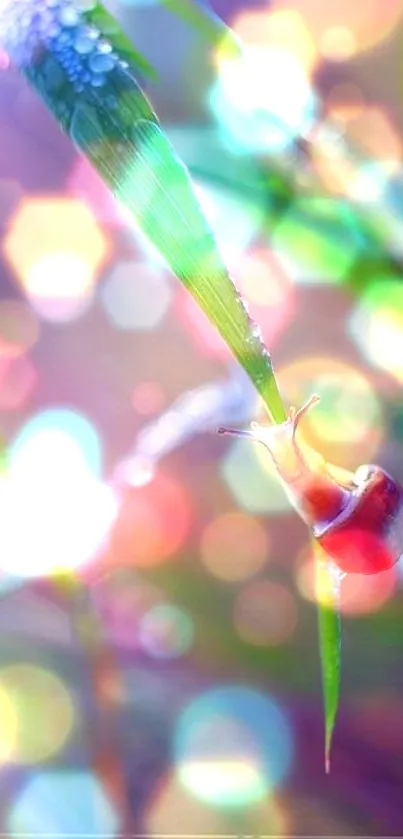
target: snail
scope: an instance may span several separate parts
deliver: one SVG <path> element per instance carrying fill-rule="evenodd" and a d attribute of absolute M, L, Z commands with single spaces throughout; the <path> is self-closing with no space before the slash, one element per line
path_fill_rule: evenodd
<path fill-rule="evenodd" d="M 375 464 L 361 466 L 353 473 L 330 466 L 320 455 L 305 444 L 296 440 L 296 432 L 301 419 L 311 407 L 319 402 L 319 396 L 313 395 L 298 411 L 290 407 L 287 419 L 281 424 L 266 426 L 253 422 L 248 430 L 238 430 L 227 428 L 218 429 L 219 433 L 245 437 L 263 444 L 269 452 L 277 473 L 293 506 L 312 532 L 316 540 L 342 573 L 375 574 L 391 568 L 399 559 L 403 552 L 403 488 L 383 469 Z"/>

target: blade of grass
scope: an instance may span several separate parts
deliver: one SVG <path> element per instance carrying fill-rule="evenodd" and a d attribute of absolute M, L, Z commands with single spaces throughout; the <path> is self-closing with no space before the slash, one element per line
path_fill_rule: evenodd
<path fill-rule="evenodd" d="M 231 349 L 252 380 L 274 421 L 281 422 L 286 418 L 286 412 L 275 380 L 270 357 L 257 327 L 250 318 L 224 264 L 210 228 L 202 212 L 187 171 L 155 119 L 145 119 L 145 100 L 137 87 L 136 98 L 131 99 L 132 114 L 133 118 L 129 137 L 117 115 L 102 114 L 98 108 L 78 105 L 74 112 L 71 124 L 71 136 L 76 144 L 87 157 L 118 199 L 130 210 L 135 221 L 164 257 L 168 265 L 190 292 Z"/>
<path fill-rule="evenodd" d="M 330 756 L 333 734 L 335 726 L 339 700 L 341 661 L 341 623 L 339 597 L 340 581 L 337 576 L 337 572 L 322 550 L 316 552 L 316 586 L 318 617 L 319 644 L 325 717 L 325 768 L 327 775 L 330 771 Z"/>

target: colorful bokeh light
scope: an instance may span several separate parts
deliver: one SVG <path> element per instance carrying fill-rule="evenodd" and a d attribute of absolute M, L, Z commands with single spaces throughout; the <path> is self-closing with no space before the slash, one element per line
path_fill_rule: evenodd
<path fill-rule="evenodd" d="M 24 577 L 42 576 L 63 569 L 81 567 L 93 558 L 103 543 L 117 513 L 117 500 L 111 489 L 98 478 L 100 453 L 98 436 L 87 419 L 69 410 L 49 410 L 35 416 L 23 427 L 10 448 L 8 470 L 0 484 L 0 494 L 5 524 L 0 530 L 1 571 Z"/>
<path fill-rule="evenodd" d="M 30 664 L 14 664 L 0 670 L 0 698 L 1 718 L 8 721 L 1 734 L 0 752 L 2 761 L 9 763 L 34 764 L 45 761 L 60 753 L 71 734 L 76 721 L 77 710 L 72 696 L 64 683 L 55 673 Z"/>
<path fill-rule="evenodd" d="M 271 468 L 271 458 L 264 448 L 254 444 L 250 441 L 237 441 L 229 446 L 229 450 L 222 460 L 221 473 L 224 480 L 234 499 L 244 511 L 254 514 L 277 515 L 290 512 L 290 503 L 284 489 Z"/>
<path fill-rule="evenodd" d="M 345 201 L 330 197 L 309 197 L 297 198 L 275 226 L 271 240 L 276 251 L 290 257 L 293 263 L 298 265 L 297 279 L 309 283 L 316 282 L 325 283 L 342 281 L 348 274 L 361 248 L 361 241 L 354 217 Z M 342 240 L 344 247 L 339 247 Z"/>
<path fill-rule="evenodd" d="M 320 394 L 320 401 L 305 417 L 301 426 L 301 432 L 305 441 L 321 454 L 329 462 L 347 468 L 357 468 L 360 464 L 372 462 L 383 438 L 384 428 L 382 408 L 379 399 L 369 378 L 362 370 L 343 360 L 328 356 L 302 356 L 278 372 L 289 404 L 299 407 L 314 393 Z"/>
<path fill-rule="evenodd" d="M 281 785 L 290 770 L 293 756 L 293 741 L 289 722 L 282 708 L 273 699 L 247 687 L 236 685 L 229 685 L 214 689 L 198 696 L 183 710 L 178 720 L 174 734 L 174 750 L 177 773 L 181 783 L 199 799 L 220 807 L 242 807 L 264 799 L 269 792 Z"/>
<path fill-rule="evenodd" d="M 100 477 L 102 472 L 102 451 L 100 437 L 95 427 L 86 416 L 68 408 L 54 407 L 33 415 L 19 431 L 10 448 L 10 464 L 11 472 L 15 477 L 21 469 L 26 477 L 45 468 L 58 470 L 62 458 L 64 465 L 85 469 L 95 477 Z"/>
<path fill-rule="evenodd" d="M 139 626 L 139 640 L 143 650 L 156 659 L 173 659 L 179 657 L 187 652 L 193 643 L 194 629 L 192 618 L 188 612 L 174 605 L 161 603 L 150 608 L 141 618 Z"/>
<path fill-rule="evenodd" d="M 243 587 L 236 599 L 234 606 L 234 624 L 238 634 L 244 641 L 252 645 L 259 646 L 275 647 L 291 640 L 297 625 L 298 615 L 296 600 L 292 593 L 281 583 L 264 580 L 249 583 Z"/>
<path fill-rule="evenodd" d="M 295 56 L 301 65 L 307 72 L 311 72 L 315 67 L 318 57 L 317 47 L 307 28 L 301 15 L 292 8 L 275 10 L 262 9 L 242 10 L 232 20 L 232 27 L 236 34 L 241 38 L 243 43 L 250 45 L 257 44 L 264 46 L 285 49 Z"/>
<path fill-rule="evenodd" d="M 236 582 L 249 578 L 258 572 L 269 559 L 270 542 L 267 528 L 254 517 L 240 512 L 222 513 L 214 519 L 203 529 L 200 547 L 200 553 L 203 564 L 215 577 L 230 582 Z"/>
<path fill-rule="evenodd" d="M 109 250 L 108 241 L 87 206 L 78 200 L 71 198 L 43 198 L 25 198 L 16 211 L 3 242 L 3 251 L 30 303 L 42 318 L 52 321 L 72 321 L 85 312 L 91 303 L 95 285 Z"/>
<path fill-rule="evenodd" d="M 156 565 L 171 558 L 183 544 L 188 534 L 192 516 L 191 506 L 186 491 L 180 483 L 172 478 L 158 472 L 149 482 L 132 488 L 125 495 L 117 524 L 111 534 L 111 555 L 119 556 L 119 562 L 125 566 L 136 568 Z"/>
<path fill-rule="evenodd" d="M 194 797 L 191 792 L 184 788 L 173 770 L 168 776 L 163 778 L 152 799 L 146 815 L 146 831 L 148 836 L 157 838 L 168 833 L 172 836 L 180 836 L 184 834 L 189 837 L 200 834 L 208 836 L 226 834 L 225 811 L 212 808 L 209 804 Z"/>
<path fill-rule="evenodd" d="M 125 330 L 153 330 L 161 322 L 168 310 L 171 302 L 172 293 L 170 281 L 163 269 L 146 263 L 128 262 L 123 262 L 115 266 L 103 285 L 101 292 L 101 300 L 106 313 L 116 327 Z"/>
<path fill-rule="evenodd" d="M 58 835 L 99 837 L 103 835 L 113 839 L 119 834 L 120 817 L 114 808 L 100 780 L 92 773 L 82 770 L 66 770 L 62 771 L 36 771 L 25 783 L 21 790 L 16 794 L 6 818 L 7 834 L 15 839 L 23 835 L 48 837 Z"/>
<path fill-rule="evenodd" d="M 134 570 L 120 567 L 113 569 L 97 582 L 93 589 L 92 594 L 97 610 L 101 617 L 106 634 L 113 639 L 114 643 L 126 649 L 141 649 L 140 628 L 142 620 L 148 614 L 154 615 L 154 607 L 166 604 L 166 598 L 163 592 L 156 586 L 146 581 Z M 165 642 L 170 641 L 167 633 L 165 638 Z M 176 637 L 173 632 L 172 638 Z"/>
<path fill-rule="evenodd" d="M 150 804 L 146 818 L 147 835 L 156 838 L 168 834 L 172 836 L 224 836 L 233 835 L 235 821 L 238 830 L 245 829 L 245 835 L 280 837 L 290 835 L 293 823 L 289 815 L 290 809 L 288 800 L 285 806 L 278 796 L 271 794 L 266 796 L 260 801 L 255 801 L 244 809 L 225 807 L 212 807 L 209 801 L 205 801 L 195 797 L 192 792 L 183 786 L 177 776 L 173 773 L 163 778 L 162 782 Z"/>
<path fill-rule="evenodd" d="M 349 322 L 349 330 L 352 337 L 362 354 L 374 367 L 384 370 L 392 375 L 399 383 L 403 383 L 403 287 L 400 279 L 386 275 L 376 277 L 366 288 L 354 307 Z"/>
<path fill-rule="evenodd" d="M 289 149 L 296 137 L 309 130 L 315 121 L 317 104 L 315 94 L 303 68 L 296 57 L 287 49 L 280 47 L 266 47 L 254 44 L 245 46 L 241 57 L 230 59 L 217 55 L 217 79 L 210 92 L 209 103 L 212 111 L 225 136 L 227 143 L 240 152 L 281 152 Z M 281 78 L 281 85 L 273 84 L 268 80 Z"/>
<path fill-rule="evenodd" d="M 275 0 L 270 8 L 274 11 L 291 9 L 299 13 L 313 41 L 322 45 L 322 39 L 330 38 L 329 33 L 333 32 L 333 37 L 335 41 L 344 37 L 344 30 L 349 33 L 351 47 L 345 54 L 345 58 L 368 50 L 383 42 L 391 33 L 397 25 L 402 14 L 402 8 L 399 0 L 390 0 L 386 3 L 381 0 L 368 0 L 364 3 L 356 2 L 352 3 L 348 0 L 329 0 L 325 3 L 317 2 L 313 0 Z M 336 57 L 342 58 L 339 51 Z M 334 54 L 328 56 L 335 58 Z"/>

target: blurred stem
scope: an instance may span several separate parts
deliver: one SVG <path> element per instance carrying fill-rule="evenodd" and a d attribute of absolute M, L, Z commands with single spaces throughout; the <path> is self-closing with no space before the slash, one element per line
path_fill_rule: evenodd
<path fill-rule="evenodd" d="M 79 580 L 76 575 L 65 572 L 57 575 L 53 582 L 67 604 L 71 619 L 72 631 L 84 655 L 90 678 L 94 711 L 94 717 L 90 721 L 90 748 L 92 755 L 92 769 L 102 782 L 116 812 L 120 818 L 120 833 L 130 835 L 133 831 L 133 824 L 125 772 L 117 749 L 118 743 L 114 725 L 116 697 L 122 693 L 122 683 L 118 665 L 112 650 L 105 637 L 99 617 L 91 601 L 90 593 L 86 585 Z"/>

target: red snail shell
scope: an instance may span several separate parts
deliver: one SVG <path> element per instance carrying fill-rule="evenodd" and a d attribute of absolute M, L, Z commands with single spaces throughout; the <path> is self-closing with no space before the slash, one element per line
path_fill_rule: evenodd
<path fill-rule="evenodd" d="M 298 444 L 295 437 L 299 421 L 309 408 L 320 400 L 314 395 L 298 412 L 291 408 L 287 420 L 281 424 L 268 426 L 252 423 L 249 431 L 237 431 L 229 429 L 219 429 L 220 433 L 228 433 L 247 437 L 263 444 L 269 452 L 277 472 L 294 507 L 311 529 L 315 538 L 342 571 L 346 573 L 373 574 L 389 569 L 398 561 L 403 551 L 403 490 L 386 471 L 375 465 L 361 466 L 354 474 L 346 472 L 347 477 L 340 481 L 334 477 L 335 469 L 326 463 L 321 457 L 306 446 Z"/>

